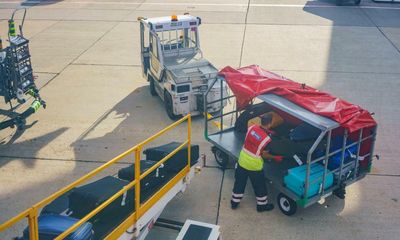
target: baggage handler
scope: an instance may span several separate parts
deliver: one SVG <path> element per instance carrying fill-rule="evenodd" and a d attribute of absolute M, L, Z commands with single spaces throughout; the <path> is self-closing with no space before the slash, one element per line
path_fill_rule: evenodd
<path fill-rule="evenodd" d="M 271 142 L 271 131 L 269 130 L 272 124 L 272 116 L 268 114 L 261 115 L 261 125 L 252 125 L 249 127 L 245 138 L 244 145 L 240 153 L 239 159 L 236 165 L 235 176 L 235 180 L 232 194 L 231 205 L 231 209 L 236 209 L 239 205 L 240 202 L 243 197 L 247 181 L 249 177 L 256 196 L 257 204 L 257 212 L 271 211 L 274 207 L 273 203 L 268 203 L 267 189 L 263 169 L 264 161 L 263 163 L 263 158 L 272 159 L 278 162 L 282 161 L 283 156 L 274 156 L 265 151 L 266 146 Z"/>

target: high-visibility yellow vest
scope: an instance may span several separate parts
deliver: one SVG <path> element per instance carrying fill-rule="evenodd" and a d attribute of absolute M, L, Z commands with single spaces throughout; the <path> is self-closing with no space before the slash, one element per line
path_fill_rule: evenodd
<path fill-rule="evenodd" d="M 243 168 L 250 171 L 261 171 L 263 168 L 263 159 L 258 157 L 253 156 L 248 153 L 244 150 L 242 149 L 240 153 L 238 164 Z"/>

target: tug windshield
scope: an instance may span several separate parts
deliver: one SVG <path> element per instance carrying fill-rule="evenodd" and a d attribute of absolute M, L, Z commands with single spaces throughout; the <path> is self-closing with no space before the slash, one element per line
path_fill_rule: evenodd
<path fill-rule="evenodd" d="M 172 30 L 160 32 L 157 33 L 159 38 L 160 38 L 161 46 L 163 52 L 168 51 L 172 51 L 182 49 L 192 48 L 193 49 L 198 47 L 198 36 L 197 27 L 193 27 L 189 28 L 173 30 Z"/>

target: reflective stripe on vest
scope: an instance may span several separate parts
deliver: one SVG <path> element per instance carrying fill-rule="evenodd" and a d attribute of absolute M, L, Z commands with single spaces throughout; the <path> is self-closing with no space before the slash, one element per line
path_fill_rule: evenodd
<path fill-rule="evenodd" d="M 244 148 L 240 153 L 239 160 L 238 162 L 240 166 L 247 170 L 252 171 L 259 171 L 263 169 L 263 159 L 259 157 L 254 156 L 253 154 L 249 154 Z"/>

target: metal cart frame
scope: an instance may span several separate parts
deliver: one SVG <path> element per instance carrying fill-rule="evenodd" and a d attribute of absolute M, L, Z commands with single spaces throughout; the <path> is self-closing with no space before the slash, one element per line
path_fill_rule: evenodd
<path fill-rule="evenodd" d="M 341 149 L 331 152 L 330 148 L 332 136 L 332 131 L 341 127 L 340 124 L 330 119 L 311 112 L 280 96 L 273 94 L 264 94 L 256 97 L 253 101 L 264 102 L 271 106 L 280 110 L 321 130 L 320 134 L 308 152 L 306 162 L 307 167 L 306 174 L 304 191 L 302 196 L 297 195 L 286 187 L 282 181 L 283 176 L 275 174 L 273 170 L 264 168 L 265 176 L 280 193 L 278 197 L 278 204 L 285 204 L 279 207 L 285 215 L 290 215 L 294 214 L 298 206 L 305 208 L 332 194 L 334 191 L 349 185 L 361 179 L 370 171 L 373 154 L 377 128 L 378 127 L 374 127 L 370 135 L 363 137 L 364 128 L 358 131 L 358 140 L 347 145 L 348 131 L 344 129 L 343 144 Z M 207 96 L 208 92 L 206 92 L 204 98 L 205 105 L 204 108 L 207 112 L 207 105 L 219 102 L 224 108 L 224 101 L 230 101 L 234 98 L 233 110 L 226 112 L 224 110 L 216 116 L 211 116 L 205 119 L 205 138 L 213 145 L 212 149 L 216 157 L 217 162 L 222 166 L 220 157 L 226 161 L 233 160 L 237 161 L 243 144 L 243 139 L 235 131 L 233 123 L 236 121 L 242 112 L 235 106 L 236 96 L 231 93 L 218 100 L 207 102 Z M 372 143 L 370 152 L 362 157 L 369 157 L 369 166 L 367 170 L 360 170 L 358 160 L 354 160 L 347 163 L 344 162 L 345 155 L 345 151 L 351 147 L 357 145 L 357 154 L 355 159 L 360 159 L 360 149 L 362 142 L 372 138 Z M 320 161 L 324 167 L 323 179 L 317 195 L 309 197 L 307 195 L 310 184 L 310 169 L 311 165 Z M 332 171 L 328 170 L 328 161 L 329 157 L 340 152 L 341 154 L 340 167 Z M 324 156 L 313 159 L 312 154 L 323 139 L 326 139 L 326 147 Z M 336 180 L 332 186 L 327 189 L 324 189 L 326 179 L 328 171 L 332 172 L 336 176 Z M 215 84 L 221 84 L 225 81 L 223 77 L 220 77 L 212 83 L 211 87 Z M 214 125 L 218 126 L 218 130 L 212 134 L 209 126 L 211 122 Z M 232 118 L 229 126 L 225 125 L 229 116 Z M 288 212 L 281 208 L 287 206 Z"/>
<path fill-rule="evenodd" d="M 10 127 L 18 126 L 18 129 L 23 129 L 27 118 L 38 110 L 41 106 L 45 108 L 47 103 L 40 97 L 39 90 L 36 85 L 31 62 L 31 57 L 29 49 L 29 40 L 24 37 L 23 32 L 23 28 L 26 15 L 26 8 L 21 9 L 17 9 L 13 12 L 11 17 L 8 22 L 9 27 L 8 38 L 10 45 L 3 49 L 0 43 L 0 97 L 3 97 L 6 104 L 9 103 L 10 107 L 10 113 L 15 113 L 7 120 L 0 123 L 0 130 Z M 12 103 L 15 99 L 20 105 L 26 102 L 28 97 L 32 97 L 34 100 L 28 110 L 20 114 L 14 112 L 15 109 Z M 23 11 L 23 15 L 19 29 L 19 34 L 16 33 L 14 17 L 16 13 L 21 10 Z"/>

